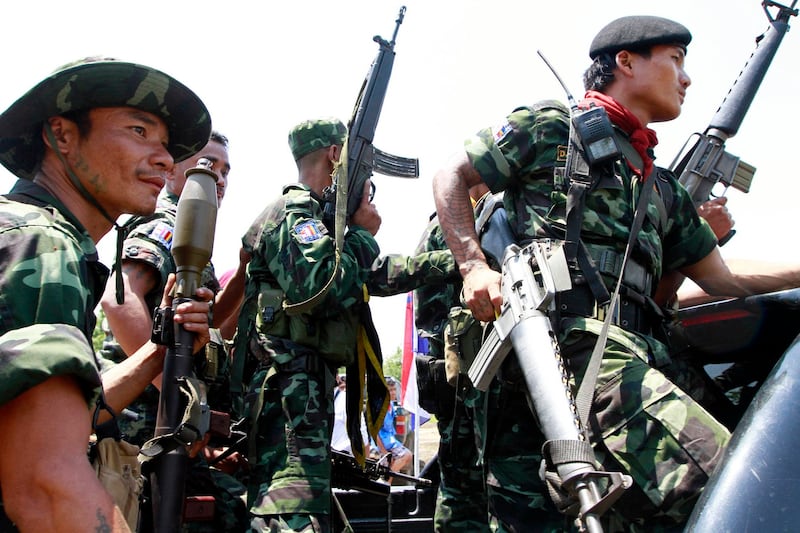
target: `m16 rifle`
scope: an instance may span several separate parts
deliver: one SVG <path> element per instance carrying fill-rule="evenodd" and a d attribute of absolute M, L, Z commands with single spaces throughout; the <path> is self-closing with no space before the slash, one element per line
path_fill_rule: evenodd
<path fill-rule="evenodd" d="M 556 293 L 571 288 L 571 279 L 563 247 L 560 242 L 537 240 L 521 249 L 515 244 L 507 245 L 503 260 L 501 290 L 503 301 L 500 314 L 467 372 L 474 387 L 485 391 L 505 358 L 513 348 L 522 371 L 535 416 L 547 441 L 543 450 L 548 467 L 554 468 L 558 476 L 547 479 L 561 493 L 566 493 L 562 502 L 555 502 L 563 511 L 577 516 L 577 524 L 581 531 L 602 532 L 599 518 L 632 482 L 629 476 L 614 472 L 601 472 L 596 469 L 593 451 L 581 423 L 568 383 L 568 376 L 561 357 L 558 341 L 548 313 L 553 309 Z M 599 481 L 602 477 L 608 482 L 604 494 Z M 501 218 L 496 224 L 502 227 Z"/>
<path fill-rule="evenodd" d="M 184 509 L 184 488 L 188 462 L 187 446 L 203 438 L 209 427 L 210 412 L 206 402 L 204 385 L 193 377 L 193 344 L 196 336 L 171 320 L 177 306 L 190 299 L 201 285 L 202 272 L 211 258 L 217 212 L 216 175 L 211 169 L 211 161 L 200 159 L 197 167 L 186 171 L 187 179 L 178 203 L 172 250 L 177 268 L 173 307 L 155 314 L 152 341 L 168 345 L 162 375 L 162 384 L 154 439 L 142 446 L 142 460 L 152 461 L 151 490 L 153 514 L 153 528 L 155 532 L 171 533 L 180 530 Z"/>
<path fill-rule="evenodd" d="M 374 36 L 373 40 L 379 45 L 379 51 L 371 66 L 359 92 L 349 124 L 346 148 L 342 154 L 341 168 L 346 172 L 346 183 L 337 175 L 332 186 L 326 192 L 326 213 L 330 216 L 338 199 L 336 193 L 340 188 L 346 198 L 346 213 L 348 217 L 357 210 L 362 200 L 364 184 L 372 175 L 373 171 L 390 176 L 409 178 L 417 178 L 419 174 L 418 159 L 395 156 L 382 151 L 373 146 L 373 140 L 385 97 L 395 58 L 394 48 L 397 34 L 406 10 L 404 5 L 400 10 L 391 40 L 387 41 L 379 36 Z"/>
<path fill-rule="evenodd" d="M 765 0 L 761 3 L 771 26 L 756 39 L 756 48 L 703 134 L 695 133 L 691 135 L 669 168 L 678 176 L 681 183 L 690 193 L 694 205 L 698 206 L 713 197 L 722 196 L 730 186 L 745 193 L 749 191 L 756 169 L 725 150 L 725 142 L 737 133 L 783 37 L 789 28 L 789 17 L 798 15 L 798 10 L 794 9 L 797 0 L 787 7 L 771 0 Z M 723 244 L 735 234 L 733 230 L 719 241 Z M 769 8 L 777 8 L 777 14 L 773 17 Z"/>

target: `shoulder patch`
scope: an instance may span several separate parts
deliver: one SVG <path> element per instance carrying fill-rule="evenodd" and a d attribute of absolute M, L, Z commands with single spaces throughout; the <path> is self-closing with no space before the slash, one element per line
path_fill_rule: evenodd
<path fill-rule="evenodd" d="M 302 243 L 309 243 L 318 240 L 328 233 L 327 228 L 317 220 L 308 220 L 296 225 L 294 228 L 294 232 L 298 240 Z"/>
<path fill-rule="evenodd" d="M 149 233 L 148 237 L 164 245 L 170 250 L 174 231 L 173 227 L 163 222 L 159 222 Z"/>
<path fill-rule="evenodd" d="M 506 121 L 504 124 L 497 126 L 492 129 L 492 134 L 494 142 L 497 143 L 503 140 L 512 130 L 510 123 Z"/>
<path fill-rule="evenodd" d="M 556 157 L 558 162 L 565 162 L 567 161 L 568 151 L 568 147 L 564 145 L 558 145 L 556 151 Z"/>

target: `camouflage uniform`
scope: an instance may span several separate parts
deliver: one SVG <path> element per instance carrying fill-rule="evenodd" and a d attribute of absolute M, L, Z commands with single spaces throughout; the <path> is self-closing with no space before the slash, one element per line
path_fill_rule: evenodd
<path fill-rule="evenodd" d="M 251 420 L 251 466 L 248 500 L 254 530 L 264 530 L 271 526 L 301 530 L 327 531 L 330 527 L 331 467 L 329 452 L 333 406 L 334 370 L 354 360 L 358 319 L 355 307 L 363 301 L 362 287 L 378 254 L 378 245 L 370 233 L 360 227 L 351 227 L 345 237 L 341 256 L 342 274 L 321 303 L 310 311 L 290 316 L 281 308 L 282 301 L 301 302 L 316 294 L 327 282 L 334 267 L 334 241 L 323 221 L 320 200 L 303 184 L 285 186 L 282 198 L 269 206 L 257 222 L 261 227 L 248 233 L 243 240 L 245 248 L 255 242 L 249 267 L 243 310 L 240 316 L 235 347 L 236 357 L 246 355 L 244 379 L 249 385 L 243 413 Z"/>
<path fill-rule="evenodd" d="M 635 481 L 606 517 L 611 525 L 618 519 L 629 528 L 673 526 L 685 520 L 731 436 L 726 429 L 657 370 L 669 361 L 666 347 L 652 337 L 646 321 L 639 328 L 611 326 L 596 386 L 595 398 L 590 417 L 591 435 L 596 455 L 605 469 L 628 472 Z M 504 202 L 511 227 L 521 243 L 536 238 L 562 238 L 566 222 L 566 186 L 562 177 L 569 131 L 569 111 L 559 102 L 545 101 L 531 107 L 518 108 L 498 127 L 484 129 L 464 143 L 470 161 L 493 192 L 505 190 Z M 502 529 L 525 529 L 539 512 L 545 517 L 550 514 L 538 474 L 542 437 L 524 399 L 524 384 L 512 356 L 490 389 L 486 451 L 490 474 L 489 487 L 491 504 Z M 652 187 L 656 187 L 630 261 L 643 267 L 656 281 L 664 270 L 674 270 L 702 259 L 717 245 L 712 230 L 697 215 L 688 196 L 672 174 L 663 170 L 653 174 Z M 616 162 L 612 170 L 600 177 L 597 189 L 587 193 L 581 235 L 607 286 L 612 287 L 619 273 L 612 268 L 625 247 L 641 186 L 624 162 Z M 578 285 L 562 295 L 561 318 L 557 329 L 562 353 L 577 385 L 603 323 L 590 313 L 578 312 L 567 296 L 582 296 Z M 659 211 L 661 195 L 673 196 L 666 218 Z M 623 299 L 622 307 L 636 303 Z M 654 291 L 654 281 L 645 291 Z"/>
<path fill-rule="evenodd" d="M 438 459 L 441 476 L 435 511 L 435 528 L 436 532 L 455 531 L 489 531 L 488 498 L 486 488 L 486 473 L 482 463 L 475 455 L 475 430 L 472 410 L 466 407 L 465 402 L 467 391 L 462 388 L 458 391 L 446 381 L 444 366 L 444 330 L 452 307 L 460 308 L 461 279 L 460 275 L 450 283 L 427 283 L 415 291 L 415 323 L 419 336 L 428 340 L 428 354 L 418 356 L 418 376 L 424 375 L 420 389 L 420 403 L 427 410 L 436 415 L 440 441 L 438 451 Z M 431 252 L 447 248 L 438 219 L 435 215 L 426 228 L 416 253 Z M 470 391 L 473 401 L 479 402 L 483 396 L 476 391 Z M 476 207 L 476 217 L 484 203 L 480 202 Z"/>
<path fill-rule="evenodd" d="M 96 319 L 94 312 L 108 277 L 108 269 L 99 262 L 95 243 L 72 213 L 45 189 L 31 182 L 19 181 L 5 199 L 0 200 L 0 266 L 0 372 L 4 382 L 0 402 L 5 403 L 32 387 L 58 375 L 72 375 L 85 395 L 88 407 L 94 404 L 101 391 L 99 364 L 93 352 L 92 337 Z M 161 118 L 169 130 L 168 151 L 177 163 L 189 157 L 207 143 L 211 128 L 208 111 L 200 99 L 184 85 L 162 72 L 148 67 L 111 58 L 91 57 L 62 66 L 31 89 L 0 115 L 0 163 L 22 180 L 33 180 L 44 155 L 43 124 L 50 117 L 104 107 L 128 106 L 152 113 Z M 16 530 L 0 511 L 0 531 Z M 78 188 L 88 206 L 94 198 L 85 190 Z"/>
<path fill-rule="evenodd" d="M 0 198 L 0 293 L 0 373 L 3 385 L 0 389 L 0 404 L 4 404 L 31 388 L 57 375 L 73 376 L 85 395 L 88 409 L 100 393 L 100 379 L 91 344 L 91 338 L 96 319 L 93 311 L 103 291 L 109 271 L 99 262 L 94 243 L 81 225 L 65 207 L 41 187 L 31 182 L 19 180 L 7 197 Z M 4 515 L 0 502 L 0 531 L 15 531 Z"/>

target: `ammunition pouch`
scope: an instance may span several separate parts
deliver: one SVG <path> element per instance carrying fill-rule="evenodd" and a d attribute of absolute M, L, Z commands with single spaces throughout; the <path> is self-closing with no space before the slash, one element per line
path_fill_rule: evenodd
<path fill-rule="evenodd" d="M 354 358 L 358 328 L 358 315 L 350 310 L 344 310 L 319 317 L 312 313 L 305 313 L 289 315 L 283 308 L 285 293 L 280 289 L 273 288 L 268 283 L 263 283 L 258 295 L 258 308 L 256 314 L 256 328 L 258 333 L 270 339 L 290 340 L 292 344 L 309 349 L 325 360 L 340 366 L 349 364 Z"/>
<path fill-rule="evenodd" d="M 225 343 L 220 331 L 216 328 L 210 328 L 209 331 L 211 339 L 206 345 L 205 350 L 205 356 L 202 364 L 201 371 L 197 373 L 205 382 L 216 382 L 222 370 L 226 368 L 226 364 L 227 352 Z"/>
<path fill-rule="evenodd" d="M 663 318 L 663 314 L 650 297 L 653 287 L 653 277 L 645 266 L 629 258 L 626 265 L 620 293 L 620 299 L 611 323 L 626 330 L 646 335 L 652 335 L 659 328 Z M 608 305 L 599 305 L 582 275 L 578 273 L 573 273 L 572 289 L 557 293 L 556 297 L 557 309 L 561 316 L 577 316 L 605 320 Z M 596 246 L 590 246 L 599 273 L 616 280 L 619 278 L 623 260 L 623 255 L 609 249 L 600 249 Z"/>
<path fill-rule="evenodd" d="M 467 372 L 479 350 L 483 339 L 483 328 L 480 322 L 476 321 L 469 310 L 461 307 L 453 307 L 450 311 L 444 333 L 445 343 L 444 353 L 445 357 L 445 370 L 447 382 L 453 387 L 457 387 L 459 374 L 463 375 L 461 379 L 466 379 Z"/>
<path fill-rule="evenodd" d="M 653 291 L 653 278 L 647 267 L 637 262 L 632 258 L 629 257 L 626 263 L 623 281 L 623 285 L 641 294 L 650 295 Z M 596 266 L 599 272 L 611 278 L 616 282 L 620 275 L 624 255 L 609 249 L 598 250 L 597 246 L 587 245 L 595 259 Z M 594 252 L 598 252 L 596 256 Z"/>
<path fill-rule="evenodd" d="M 445 367 L 445 360 L 424 354 L 415 354 L 415 360 L 417 375 L 417 381 L 419 392 L 419 402 L 423 409 L 439 417 L 452 415 L 455 407 L 456 389 L 448 383 Z"/>

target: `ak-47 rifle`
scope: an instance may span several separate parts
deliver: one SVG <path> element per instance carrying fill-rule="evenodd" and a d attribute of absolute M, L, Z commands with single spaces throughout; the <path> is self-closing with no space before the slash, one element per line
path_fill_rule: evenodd
<path fill-rule="evenodd" d="M 178 203 L 172 250 L 177 269 L 172 307 L 154 316 L 153 341 L 168 346 L 162 374 L 162 383 L 154 438 L 142 447 L 142 460 L 152 461 L 151 492 L 154 531 L 158 533 L 171 533 L 179 530 L 183 519 L 185 478 L 188 466 L 187 446 L 201 439 L 209 429 L 210 413 L 206 402 L 204 385 L 193 377 L 193 345 L 196 335 L 171 320 L 175 308 L 183 302 L 190 300 L 201 285 L 202 273 L 211 257 L 217 213 L 216 177 L 208 160 L 200 159 L 197 166 L 186 171 L 187 179 Z"/>
<path fill-rule="evenodd" d="M 351 216 L 358 208 L 361 203 L 365 181 L 372 176 L 373 171 L 390 176 L 409 178 L 417 178 L 419 174 L 418 159 L 401 157 L 381 151 L 373 146 L 373 141 L 392 70 L 395 56 L 394 48 L 397 34 L 406 10 L 404 5 L 400 10 L 392 37 L 389 42 L 377 35 L 372 38 L 379 46 L 379 51 L 369 70 L 360 90 L 348 127 L 348 133 L 345 163 L 347 176 L 346 192 L 347 200 L 347 217 Z M 325 194 L 326 212 L 330 217 L 334 208 L 337 188 L 344 185 L 335 181 Z"/>
<path fill-rule="evenodd" d="M 745 193 L 749 191 L 756 169 L 725 150 L 725 141 L 737 133 L 783 37 L 789 28 L 789 17 L 798 15 L 798 10 L 793 9 L 798 0 L 793 0 L 790 8 L 770 0 L 765 0 L 761 3 L 770 25 L 765 32 L 756 38 L 756 48 L 736 80 L 703 134 L 695 133 L 690 136 L 670 167 L 690 194 L 694 205 L 698 206 L 713 197 L 722 196 L 730 186 Z M 719 242 L 723 244 L 733 235 L 732 231 Z M 777 14 L 773 16 L 768 9 L 778 8 Z M 722 185 L 722 190 L 718 190 L 717 183 Z"/>

